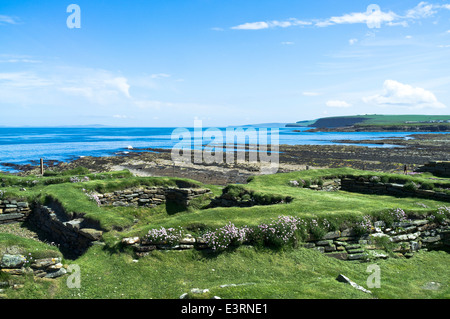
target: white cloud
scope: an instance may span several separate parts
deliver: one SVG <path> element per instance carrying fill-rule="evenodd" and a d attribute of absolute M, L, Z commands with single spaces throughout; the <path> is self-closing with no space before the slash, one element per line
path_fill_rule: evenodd
<path fill-rule="evenodd" d="M 384 90 L 383 94 L 379 94 L 363 98 L 365 103 L 386 107 L 395 106 L 399 106 L 406 107 L 410 109 L 435 108 L 445 108 L 446 106 L 437 100 L 436 96 L 431 92 L 419 87 L 415 87 L 392 80 L 386 80 L 383 85 Z"/>
<path fill-rule="evenodd" d="M 399 26 L 408 27 L 411 21 L 432 17 L 441 9 L 446 9 L 450 10 L 450 4 L 432 4 L 422 1 L 413 8 L 408 10 L 402 15 L 390 11 L 386 12 L 382 11 L 380 7 L 376 5 L 368 5 L 366 12 L 356 12 L 345 14 L 338 16 L 333 16 L 327 19 L 310 19 L 310 21 L 300 20 L 293 18 L 288 19 L 284 21 L 276 21 L 278 20 L 268 21 L 250 22 L 231 27 L 231 29 L 244 30 L 258 30 L 279 27 L 283 28 L 301 25 L 314 25 L 318 27 L 326 27 L 334 25 L 347 24 L 366 24 L 370 28 L 378 28 L 382 25 L 393 26 Z"/>
<path fill-rule="evenodd" d="M 320 27 L 324 27 L 336 24 L 357 24 L 357 23 L 370 25 L 377 26 L 383 23 L 390 23 L 399 17 L 394 13 L 390 11 L 386 12 L 379 10 L 369 11 L 364 12 L 358 12 L 347 14 L 340 16 L 334 16 L 326 20 L 323 20 L 316 23 L 316 26 Z"/>
<path fill-rule="evenodd" d="M 130 97 L 130 95 L 129 90 L 130 86 L 127 82 L 127 79 L 124 77 L 113 77 L 115 78 L 105 80 L 105 84 L 110 85 L 116 88 L 125 95 L 125 96 Z"/>
<path fill-rule="evenodd" d="M 59 67 L 40 66 L 29 71 L 15 72 L 6 72 L 0 73 L 0 94 L 3 102 L 31 103 L 44 104 L 46 100 L 57 100 L 62 101 L 66 100 L 82 102 L 88 101 L 93 104 L 98 104 L 103 105 L 123 103 L 127 99 L 131 99 L 130 90 L 130 85 L 127 78 L 105 70 L 86 68 Z"/>
<path fill-rule="evenodd" d="M 386 25 L 391 26 L 397 26 L 408 27 L 409 25 L 407 21 L 401 21 L 397 22 L 387 22 Z"/>
<path fill-rule="evenodd" d="M 346 108 L 351 107 L 351 104 L 347 103 L 346 101 L 336 100 L 330 100 L 326 102 L 326 106 L 330 107 L 339 108 Z"/>
<path fill-rule="evenodd" d="M 245 23 L 237 26 L 231 27 L 231 29 L 242 30 L 258 30 L 272 28 L 280 27 L 283 28 L 294 26 L 302 26 L 309 25 L 313 24 L 310 22 L 299 20 L 294 18 L 290 18 L 290 19 L 283 21 L 279 21 L 275 20 L 271 21 L 264 21 Z"/>
<path fill-rule="evenodd" d="M 232 29 L 241 30 L 257 30 L 270 28 L 267 22 L 254 22 L 252 23 L 246 23 L 236 26 L 232 27 Z"/>
<path fill-rule="evenodd" d="M 286 42 L 281 42 L 282 45 L 293 45 L 296 43 L 289 41 L 284 41 Z"/>
<path fill-rule="evenodd" d="M 352 45 L 358 42 L 358 39 L 352 38 L 354 39 L 350 39 L 349 42 L 349 44 Z"/>
<path fill-rule="evenodd" d="M 115 103 L 121 97 L 132 98 L 129 91 L 130 87 L 128 79 L 122 76 L 118 76 L 109 71 L 98 69 L 83 68 L 81 69 L 65 68 L 61 73 L 56 73 L 49 76 L 55 79 L 55 89 L 70 95 L 75 96 L 84 97 L 93 103 L 105 105 L 106 104 Z"/>

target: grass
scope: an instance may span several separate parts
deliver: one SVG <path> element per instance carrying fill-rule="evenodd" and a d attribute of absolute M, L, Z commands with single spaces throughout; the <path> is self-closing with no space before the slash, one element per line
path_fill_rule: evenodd
<path fill-rule="evenodd" d="M 359 126 L 370 125 L 424 125 L 437 124 L 435 123 L 425 123 L 431 121 L 437 121 L 441 120 L 443 121 L 450 120 L 450 117 L 447 115 L 380 115 L 374 114 L 372 115 L 364 115 L 342 116 L 323 118 L 311 121 L 296 122 L 303 125 L 309 125 L 313 126 L 318 121 L 322 121 L 326 120 L 328 124 L 329 123 L 341 123 L 342 120 L 351 119 L 356 123 L 354 124 Z M 448 125 L 448 123 L 438 123 L 444 125 Z M 416 123 L 406 123 L 408 122 L 418 122 Z M 345 126 L 343 125 L 337 125 L 340 126 Z"/>
<path fill-rule="evenodd" d="M 367 263 L 356 261 L 342 261 L 327 257 L 318 252 L 302 248 L 285 248 L 276 250 L 245 246 L 218 254 L 209 254 L 199 251 L 155 251 L 136 262 L 132 249 L 122 247 L 119 243 L 122 238 L 137 235 L 142 236 L 152 228 L 180 226 L 197 232 L 221 227 L 230 221 L 239 226 L 260 224 L 282 215 L 288 215 L 306 218 L 314 216 L 325 217 L 340 224 L 367 214 L 378 214 L 385 209 L 401 208 L 409 213 L 424 215 L 446 204 L 438 201 L 410 198 L 398 198 L 391 196 L 368 195 L 344 192 L 322 192 L 291 186 L 288 181 L 302 179 L 325 179 L 348 175 L 375 176 L 423 183 L 433 176 L 406 176 L 376 173 L 345 168 L 278 174 L 252 177 L 247 185 L 230 186 L 231 191 L 244 189 L 260 196 L 289 196 L 294 199 L 291 203 L 243 208 L 204 208 L 209 201 L 207 197 L 197 199 L 192 207 L 184 210 L 166 203 L 155 208 L 109 207 L 99 207 L 85 195 L 87 191 L 109 191 L 141 185 L 205 187 L 210 188 L 216 196 L 220 195 L 223 188 L 215 185 L 203 185 L 191 180 L 172 178 L 143 178 L 133 177 L 127 172 L 91 175 L 88 182 L 70 183 L 70 175 L 59 174 L 50 176 L 21 178 L 10 176 L 1 177 L 8 186 L 2 186 L 6 194 L 36 200 L 57 199 L 68 212 L 78 212 L 97 221 L 106 231 L 104 235 L 105 246 L 94 245 L 82 256 L 75 260 L 62 260 L 66 264 L 78 264 L 81 270 L 81 289 L 68 289 L 66 283 L 67 277 L 51 280 L 22 277 L 13 279 L 24 285 L 23 289 L 6 291 L 8 298 L 26 298 L 30 299 L 53 298 L 72 298 L 175 299 L 194 288 L 209 289 L 209 294 L 196 297 L 205 298 L 216 295 L 222 298 L 237 299 L 251 299 L 342 298 L 347 299 L 384 298 L 419 299 L 436 298 L 449 298 L 450 254 L 441 251 L 419 252 L 412 259 L 392 258 L 375 262 L 381 267 L 381 289 L 372 289 L 373 295 L 363 293 L 335 280 L 341 273 L 366 288 L 367 272 Z M 31 239 L 0 232 L 0 252 L 13 245 L 21 253 L 60 254 L 56 247 Z M 422 289 L 428 282 L 439 282 L 441 288 L 436 291 Z M 62 178 L 59 183 L 47 183 L 49 179 Z M 443 179 L 432 183 L 446 184 L 448 180 Z M 20 189 L 22 185 L 33 185 L 24 191 Z"/>
<path fill-rule="evenodd" d="M 175 299 L 194 288 L 209 289 L 210 293 L 202 297 L 218 296 L 224 299 L 315 299 L 319 298 L 350 299 L 382 298 L 387 299 L 409 299 L 450 298 L 450 270 L 447 266 L 450 261 L 450 255 L 442 251 L 420 252 L 412 259 L 392 259 L 376 261 L 381 270 L 381 288 L 368 288 L 367 283 L 367 263 L 343 261 L 327 257 L 318 252 L 302 248 L 277 251 L 243 246 L 234 251 L 225 253 L 215 257 L 206 256 L 197 251 L 171 252 L 156 251 L 136 262 L 126 253 L 112 253 L 98 246 L 94 246 L 84 255 L 75 261 L 65 260 L 66 263 L 79 265 L 81 274 L 81 288 L 68 289 L 66 285 L 66 277 L 51 281 L 27 279 L 23 281 L 24 290 L 8 290 L 8 297 L 33 299 L 46 297 L 68 299 Z M 339 274 L 343 274 L 362 286 L 372 291 L 372 295 L 363 293 L 335 280 Z M 432 291 L 421 288 L 428 282 L 437 282 L 442 286 L 438 291 Z"/>

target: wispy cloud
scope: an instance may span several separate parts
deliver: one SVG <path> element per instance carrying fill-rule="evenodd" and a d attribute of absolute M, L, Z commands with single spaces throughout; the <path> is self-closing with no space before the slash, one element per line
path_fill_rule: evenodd
<path fill-rule="evenodd" d="M 34 88 L 38 87 L 49 86 L 53 84 L 52 80 L 41 77 L 32 72 L 10 72 L 8 73 L 0 73 L 0 83 L 2 87 L 11 89 L 18 88 Z"/>
<path fill-rule="evenodd" d="M 42 61 L 38 60 L 33 57 L 28 55 L 10 54 L 0 54 L 0 63 L 42 63 Z"/>
<path fill-rule="evenodd" d="M 313 22 L 304 21 L 293 18 L 283 21 L 279 21 L 275 20 L 271 21 L 263 21 L 246 23 L 232 27 L 231 28 L 231 29 L 240 30 L 258 30 L 278 27 L 283 28 L 295 26 L 300 26 L 311 25 L 312 23 Z"/>
<path fill-rule="evenodd" d="M 369 6 L 366 11 L 349 13 L 324 19 L 318 19 L 300 20 L 293 18 L 283 21 L 276 21 L 278 20 L 268 21 L 249 22 L 234 26 L 230 29 L 241 30 L 259 30 L 279 27 L 283 28 L 295 26 L 304 26 L 313 25 L 317 27 L 326 27 L 334 25 L 349 24 L 365 24 L 372 28 L 378 28 L 384 25 L 391 26 L 398 26 L 409 27 L 408 22 L 433 17 L 439 10 L 444 9 L 450 10 L 450 4 L 431 4 L 423 1 L 414 7 L 408 10 L 403 14 L 399 14 L 392 11 L 384 11 L 376 5 Z"/>
<path fill-rule="evenodd" d="M 0 15 L 0 25 L 5 24 L 17 24 L 18 22 L 18 18 L 16 17 L 4 15 Z"/>
<path fill-rule="evenodd" d="M 40 69 L 17 72 L 6 72 L 0 73 L 0 95 L 3 101 L 7 101 L 29 103 L 31 100 L 34 103 L 44 103 L 45 99 L 54 99 L 59 101 L 77 98 L 93 104 L 105 105 L 123 102 L 123 99 L 130 99 L 130 86 L 126 77 L 101 69 L 62 67 L 63 68 L 55 67 L 49 68 L 47 66 L 45 70 Z"/>
<path fill-rule="evenodd" d="M 319 27 L 324 27 L 337 24 L 364 24 L 378 26 L 384 23 L 392 22 L 397 19 L 398 16 L 392 11 L 386 12 L 379 10 L 369 10 L 365 12 L 356 12 L 339 16 L 334 16 L 326 20 L 318 21 L 315 25 Z"/>
<path fill-rule="evenodd" d="M 420 2 L 417 6 L 411 9 L 406 12 L 406 17 L 409 18 L 417 19 L 430 17 L 437 13 L 437 9 L 438 9 L 437 5 L 430 4 L 426 2 Z"/>

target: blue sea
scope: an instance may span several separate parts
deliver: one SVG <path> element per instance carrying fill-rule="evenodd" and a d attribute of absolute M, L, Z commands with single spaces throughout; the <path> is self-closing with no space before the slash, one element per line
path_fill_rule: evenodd
<path fill-rule="evenodd" d="M 26 164 L 30 163 L 34 164 L 39 163 L 40 157 L 45 160 L 70 161 L 83 156 L 111 156 L 122 153 L 137 150 L 127 150 L 130 146 L 135 149 L 144 148 L 162 148 L 171 149 L 180 139 L 173 139 L 172 134 L 176 128 L 117 128 L 107 127 L 93 128 L 83 127 L 81 128 L 0 128 L 0 170 L 7 171 L 13 171 L 13 169 L 1 165 L 1 163 Z M 279 144 L 298 145 L 331 145 L 335 144 L 334 140 L 346 139 L 351 140 L 371 140 L 386 137 L 408 137 L 411 132 L 351 132 L 347 133 L 321 132 L 304 132 L 307 128 L 294 128 L 278 127 L 279 133 Z M 393 145 L 381 145 L 369 144 L 363 146 L 374 147 L 393 147 Z M 218 128 L 225 135 L 226 128 Z M 188 128 L 194 137 L 194 128 Z M 257 132 L 262 128 L 254 127 Z M 298 129 L 303 132 L 293 132 Z M 242 128 L 246 130 L 247 126 Z M 270 128 L 266 129 L 270 132 Z"/>

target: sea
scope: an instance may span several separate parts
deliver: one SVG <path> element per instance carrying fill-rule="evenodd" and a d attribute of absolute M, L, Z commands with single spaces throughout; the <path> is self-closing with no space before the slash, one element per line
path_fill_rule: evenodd
<path fill-rule="evenodd" d="M 2 164 L 9 163 L 21 165 L 28 164 L 38 165 L 41 158 L 45 161 L 71 161 L 84 156 L 111 156 L 142 151 L 147 148 L 155 148 L 170 149 L 180 143 L 180 135 L 175 133 L 179 132 L 180 128 L 170 127 L 127 128 L 101 127 L 65 127 L 57 128 L 53 127 L 37 128 L 27 127 L 21 128 L 13 127 L 0 127 L 0 171 L 16 172 L 14 168 Z M 242 128 L 241 132 L 248 133 L 250 128 L 255 132 L 267 131 L 268 135 L 278 133 L 278 144 L 297 145 L 336 145 L 336 140 L 372 140 L 395 137 L 410 138 L 411 132 L 304 132 L 311 127 L 280 127 L 270 127 L 254 126 L 213 128 L 226 135 L 227 129 Z M 194 148 L 212 141 L 201 137 L 204 131 L 214 129 L 205 127 L 200 130 L 201 134 L 199 139 L 198 128 L 181 128 L 185 133 L 184 138 L 192 134 L 192 147 Z M 374 147 L 395 147 L 395 145 L 383 144 L 357 144 L 361 146 Z"/>

